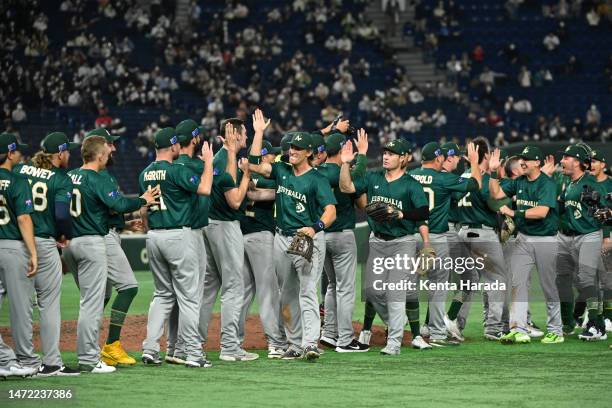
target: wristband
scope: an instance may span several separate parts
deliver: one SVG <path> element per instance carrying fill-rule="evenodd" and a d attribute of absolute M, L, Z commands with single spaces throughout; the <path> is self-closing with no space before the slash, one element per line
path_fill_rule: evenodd
<path fill-rule="evenodd" d="M 147 205 L 147 201 L 143 198 L 139 197 L 140 203 L 141 203 L 141 207 L 145 206 Z"/>
<path fill-rule="evenodd" d="M 248 161 L 250 164 L 254 164 L 256 165 L 260 164 L 261 160 L 261 156 L 250 155 L 250 153 L 248 157 Z"/>
<path fill-rule="evenodd" d="M 526 210 L 516 210 L 515 213 L 515 219 L 524 219 L 526 215 Z"/>
<path fill-rule="evenodd" d="M 492 171 L 490 177 L 494 179 L 499 180 L 499 176 L 497 171 Z"/>
<path fill-rule="evenodd" d="M 322 220 L 318 220 L 318 221 L 314 223 L 312 227 L 315 231 L 315 233 L 322 231 L 325 229 L 325 225 Z"/>

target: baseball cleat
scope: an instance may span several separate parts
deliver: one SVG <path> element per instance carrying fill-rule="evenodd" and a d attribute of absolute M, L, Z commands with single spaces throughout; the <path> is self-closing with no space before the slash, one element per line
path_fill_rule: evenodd
<path fill-rule="evenodd" d="M 452 338 L 448 337 L 447 338 L 441 339 L 429 339 L 429 344 L 434 347 L 438 347 L 459 346 L 460 342 Z"/>
<path fill-rule="evenodd" d="M 501 337 L 499 341 L 503 344 L 521 344 L 530 343 L 531 339 L 527 334 L 512 329 L 509 333 Z"/>
<path fill-rule="evenodd" d="M 532 322 L 528 322 L 527 327 L 527 334 L 532 338 L 538 338 L 544 336 L 544 332 L 537 326 Z"/>
<path fill-rule="evenodd" d="M 486 333 L 484 334 L 484 338 L 491 341 L 500 341 L 501 339 L 505 334 L 504 332 L 500 331 L 499 332 L 493 333 Z"/>
<path fill-rule="evenodd" d="M 353 338 L 352 342 L 345 346 L 340 346 L 336 347 L 335 351 L 338 352 L 343 353 L 364 352 L 370 351 L 369 350 L 369 345 L 363 344 L 358 341 L 354 339 Z"/>
<path fill-rule="evenodd" d="M 76 376 L 80 375 L 80 371 L 70 368 L 66 366 L 62 366 L 58 373 L 57 372 L 57 376 Z"/>
<path fill-rule="evenodd" d="M 285 350 L 279 347 L 269 346 L 268 351 L 267 358 L 272 359 L 280 359 L 283 355 L 285 352 Z"/>
<path fill-rule="evenodd" d="M 291 360 L 298 359 L 302 357 L 302 354 L 298 351 L 292 348 L 290 348 L 282 355 L 281 359 L 286 360 Z"/>
<path fill-rule="evenodd" d="M 428 343 L 421 336 L 417 336 L 412 340 L 411 344 L 413 348 L 423 350 L 431 349 L 433 347 Z"/>
<path fill-rule="evenodd" d="M 387 346 L 383 348 L 380 352 L 381 355 L 400 355 L 400 351 L 401 352 L 399 347 L 392 347 L 388 345 Z"/>
<path fill-rule="evenodd" d="M 120 341 L 116 341 L 110 344 L 106 344 L 101 351 L 101 360 L 105 363 L 110 366 L 123 365 L 132 365 L 136 364 L 136 360 L 130 356 L 126 352 L 121 345 Z"/>
<path fill-rule="evenodd" d="M 219 359 L 223 361 L 231 362 L 246 361 L 252 361 L 258 359 L 259 355 L 255 353 L 251 353 L 244 350 L 241 350 L 234 354 L 220 354 Z"/>
<path fill-rule="evenodd" d="M 430 331 L 428 325 L 422 325 L 420 329 L 420 335 L 423 337 L 430 337 Z"/>
<path fill-rule="evenodd" d="M 196 361 L 186 361 L 184 365 L 188 368 L 208 368 L 212 367 L 212 363 L 205 359 L 203 358 Z"/>
<path fill-rule="evenodd" d="M 323 346 L 331 348 L 335 348 L 337 347 L 337 343 L 336 339 L 329 337 L 325 336 L 321 336 L 319 341 Z"/>
<path fill-rule="evenodd" d="M 541 343 L 544 344 L 559 344 L 564 342 L 564 337 L 551 332 L 549 332 L 541 339 Z"/>
<path fill-rule="evenodd" d="M 605 321 L 605 328 L 606 332 L 612 332 L 612 321 L 608 318 L 606 318 Z"/>
<path fill-rule="evenodd" d="M 577 327 L 567 326 L 569 325 L 564 325 L 562 331 L 563 329 L 563 335 L 567 337 L 573 335 L 577 333 Z"/>
<path fill-rule="evenodd" d="M 143 353 L 141 357 L 142 362 L 146 365 L 161 366 L 162 362 L 157 353 L 153 354 L 154 353 L 148 354 L 150 353 Z"/>
<path fill-rule="evenodd" d="M 58 375 L 62 367 L 60 366 L 54 366 L 42 364 L 39 368 L 37 374 L 36 372 L 36 377 L 49 377 Z"/>
<path fill-rule="evenodd" d="M 23 366 L 17 362 L 13 362 L 13 363 L 7 366 L 0 367 L 0 377 L 12 377 L 14 376 L 23 378 L 32 376 L 36 374 L 37 370 L 36 368 L 28 367 Z"/>
<path fill-rule="evenodd" d="M 578 338 L 584 341 L 602 341 L 607 340 L 607 336 L 606 332 L 601 330 L 593 324 L 587 327 L 582 333 L 578 335 Z"/>
<path fill-rule="evenodd" d="M 99 361 L 98 363 L 93 365 L 87 364 L 79 364 L 79 369 L 81 372 L 85 372 L 93 374 L 105 374 L 112 373 L 116 371 L 116 367 L 107 365 L 103 361 Z"/>
<path fill-rule="evenodd" d="M 372 334 L 370 330 L 362 330 L 360 333 L 358 341 L 362 344 L 369 345 L 370 343 Z"/>
<path fill-rule="evenodd" d="M 462 343 L 465 339 L 461 332 L 459 328 L 456 320 L 450 320 L 446 314 L 444 317 L 444 323 L 446 327 L 448 333 L 450 337 Z"/>
<path fill-rule="evenodd" d="M 306 347 L 304 350 L 304 358 L 309 361 L 312 361 L 317 359 L 321 356 L 320 355 L 319 351 L 317 347 L 318 346 L 313 345 Z"/>
<path fill-rule="evenodd" d="M 167 354 L 165 358 L 165 362 L 171 364 L 180 365 L 184 365 L 186 362 L 186 356 L 179 353 L 175 351 L 174 354 L 170 355 Z"/>

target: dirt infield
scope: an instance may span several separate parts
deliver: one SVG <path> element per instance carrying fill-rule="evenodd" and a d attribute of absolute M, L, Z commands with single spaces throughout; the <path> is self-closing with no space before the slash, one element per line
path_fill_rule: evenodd
<path fill-rule="evenodd" d="M 140 351 L 146 334 L 147 316 L 128 316 L 122 331 L 122 344 L 127 351 Z M 247 320 L 245 341 L 244 348 L 249 349 L 266 349 L 267 345 L 259 317 L 251 315 Z M 60 351 L 76 351 L 76 321 L 63 321 L 61 329 Z M 219 350 L 220 330 L 220 317 L 217 312 L 213 317 L 209 327 L 209 341 L 206 350 Z M 374 325 L 371 346 L 385 346 L 385 334 L 384 327 Z M 7 344 L 13 345 L 9 327 L 0 327 L 0 333 Z M 38 324 L 34 324 L 34 344 L 36 350 L 41 350 Z M 100 344 L 104 344 L 110 319 L 105 319 L 100 337 Z M 404 345 L 408 345 L 412 339 L 410 333 L 405 333 L 404 340 Z M 357 335 L 361 328 L 361 323 L 353 323 Z M 165 350 L 165 337 L 161 344 L 162 350 Z"/>

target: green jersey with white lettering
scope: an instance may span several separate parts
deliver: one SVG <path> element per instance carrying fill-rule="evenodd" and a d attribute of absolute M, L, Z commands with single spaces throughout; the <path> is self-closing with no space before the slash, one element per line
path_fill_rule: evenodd
<path fill-rule="evenodd" d="M 234 221 L 240 219 L 240 211 L 232 209 L 227 202 L 225 196 L 225 192 L 237 187 L 237 186 L 230 174 L 226 172 L 228 152 L 225 148 L 221 148 L 215 155 L 213 160 L 214 174 L 210 198 L 210 207 L 209 216 L 211 219 L 223 221 Z"/>
<path fill-rule="evenodd" d="M 200 180 L 200 175 L 187 166 L 168 162 L 161 159 L 150 164 L 140 173 L 139 180 L 141 193 L 160 185 L 161 195 L 158 199 L 159 205 L 149 206 L 147 214 L 149 229 L 174 229 L 184 227 L 191 227 L 193 220 L 194 204 L 193 195 L 197 193 Z"/>
<path fill-rule="evenodd" d="M 458 208 L 459 218 L 462 224 L 475 225 L 482 225 L 490 227 L 496 227 L 496 213 L 490 210 L 487 203 L 490 195 L 489 190 L 489 183 L 490 175 L 486 173 L 482 177 L 482 188 L 479 190 L 467 193 L 458 203 Z M 469 177 L 469 173 L 465 173 L 463 177 Z"/>
<path fill-rule="evenodd" d="M 557 234 L 559 223 L 559 219 L 557 203 L 557 188 L 555 182 L 549 177 L 542 172 L 535 180 L 531 181 L 525 176 L 521 176 L 513 180 L 509 180 L 500 186 L 506 196 L 511 197 L 516 196 L 516 206 L 517 210 L 527 210 L 539 206 L 543 206 L 550 207 L 547 216 L 543 219 L 527 219 L 524 217 L 515 217 L 514 220 L 519 232 L 527 235 L 540 236 L 552 236 Z"/>
<path fill-rule="evenodd" d="M 60 168 L 54 167 L 48 170 L 29 165 L 19 165 L 14 168 L 13 171 L 27 177 L 31 187 L 34 212 L 32 216 L 35 232 L 35 236 L 45 238 L 56 238 L 55 207 L 56 202 L 70 203 L 72 194 L 72 183 L 65 170 Z"/>
<path fill-rule="evenodd" d="M 367 190 L 368 203 L 381 202 L 393 205 L 400 210 L 404 211 L 426 206 L 428 206 L 428 200 L 422 186 L 417 181 L 407 174 L 402 175 L 401 177 L 391 182 L 387 181 L 385 175 L 387 170 L 380 170 L 368 172 L 362 177 L 358 177 L 353 180 L 356 190 Z M 416 221 L 402 219 L 384 223 L 377 223 L 368 216 L 368 224 L 373 232 L 383 234 L 394 237 L 401 237 L 407 235 L 415 234 L 418 230 Z"/>
<path fill-rule="evenodd" d="M 584 191 L 584 187 L 587 186 L 598 192 L 601 197 L 600 204 L 605 206 L 605 201 L 604 197 L 606 193 L 604 184 L 598 183 L 592 175 L 586 173 L 575 181 L 570 181 L 560 199 L 563 210 L 561 216 L 564 221 L 563 224 L 568 230 L 578 234 L 586 234 L 600 230 L 601 226 L 599 222 L 589 214 L 588 208 L 585 204 L 581 202 L 581 195 Z"/>
<path fill-rule="evenodd" d="M 476 180 L 469 177 L 465 178 L 448 172 L 443 172 L 428 168 L 418 168 L 409 172 L 409 175 L 422 185 L 428 199 L 430 215 L 428 223 L 429 232 L 439 234 L 448 231 L 448 226 L 450 205 L 453 192 L 457 192 L 464 193 L 478 190 L 478 184 Z"/>
<path fill-rule="evenodd" d="M 19 174 L 14 173 L 0 167 L 0 239 L 13 240 L 22 240 L 22 236 L 18 226 L 17 217 L 26 214 L 30 214 L 34 213 L 32 194 L 27 178 Z"/>
<path fill-rule="evenodd" d="M 200 195 L 194 194 L 193 201 L 194 206 L 193 217 L 191 227 L 195 229 L 202 228 L 208 225 L 208 221 L 210 205 L 210 197 L 205 195 Z M 197 175 L 201 175 L 204 170 L 204 162 L 198 158 L 193 158 L 185 154 L 181 154 L 173 163 L 186 166 L 189 168 Z"/>
<path fill-rule="evenodd" d="M 606 194 L 612 192 L 612 177 L 606 177 L 606 180 L 597 183 L 604 187 L 603 188 Z M 602 225 L 603 232 L 603 236 L 604 238 L 609 237 L 611 237 L 612 231 L 612 225 L 608 224 L 606 225 Z M 611 203 L 607 203 L 608 206 Z"/>
<path fill-rule="evenodd" d="M 272 166 L 270 178 L 276 181 L 277 186 L 276 195 L 276 205 L 277 227 L 286 232 L 294 232 L 303 227 L 311 227 L 319 220 L 322 215 L 321 209 L 337 203 L 327 179 L 314 169 L 298 176 L 294 174 L 292 165 L 282 162 L 274 162 Z"/>
<path fill-rule="evenodd" d="M 110 211 L 109 218 L 108 222 L 109 228 L 113 228 L 122 229 L 125 227 L 125 221 L 123 213 L 118 213 L 114 211 Z M 109 173 L 107 169 L 104 169 L 99 172 L 100 175 L 109 179 L 110 182 L 116 186 L 117 190 L 121 191 L 118 183 L 114 176 Z"/>
<path fill-rule="evenodd" d="M 71 211 L 73 230 L 73 238 L 89 235 L 107 235 L 109 231 L 108 223 L 110 211 L 121 213 L 136 211 L 142 206 L 146 204 L 145 200 L 138 198 L 127 198 L 120 193 L 115 185 L 105 176 L 93 170 L 79 168 L 72 170 L 68 173 L 72 181 Z"/>
<path fill-rule="evenodd" d="M 241 206 L 241 212 L 240 223 L 242 234 L 247 234 L 264 231 L 269 231 L 274 233 L 275 229 L 275 220 L 274 215 L 275 201 L 253 201 L 245 199 Z M 256 188 L 265 189 L 276 189 L 276 184 L 274 180 L 267 179 L 258 174 L 251 173 L 251 178 Z"/>

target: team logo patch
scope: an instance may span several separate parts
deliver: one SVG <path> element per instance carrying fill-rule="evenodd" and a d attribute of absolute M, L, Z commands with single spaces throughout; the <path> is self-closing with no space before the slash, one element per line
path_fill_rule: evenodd
<path fill-rule="evenodd" d="M 379 187 L 379 185 L 375 185 L 374 188 L 374 189 L 378 189 Z"/>
<path fill-rule="evenodd" d="M 115 198 L 119 197 L 119 191 L 115 190 L 110 192 L 109 191 L 108 195 L 110 198 L 117 199 Z"/>
<path fill-rule="evenodd" d="M 191 176 L 189 180 L 191 182 L 189 183 L 196 184 L 198 177 L 194 175 L 192 176 Z"/>
<path fill-rule="evenodd" d="M 296 205 L 296 213 L 301 213 L 305 211 L 305 207 L 301 202 L 297 202 Z"/>
<path fill-rule="evenodd" d="M 219 173 L 218 169 L 216 168 L 214 168 L 213 171 L 213 176 L 217 176 Z"/>
<path fill-rule="evenodd" d="M 27 199 L 26 201 L 25 199 L 25 206 L 29 208 L 30 207 L 32 207 L 33 203 L 31 199 Z"/>

